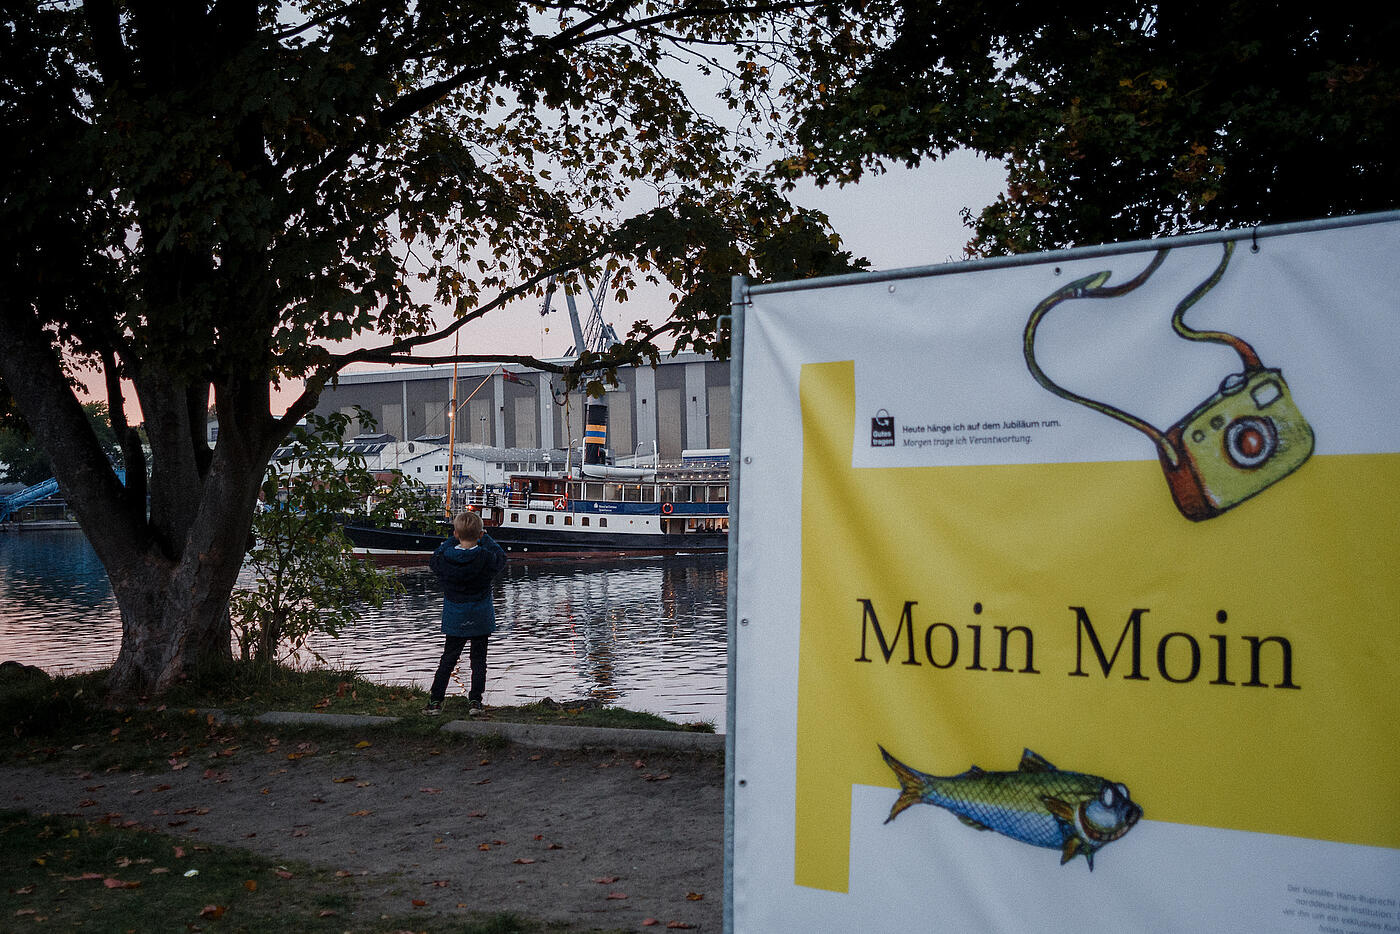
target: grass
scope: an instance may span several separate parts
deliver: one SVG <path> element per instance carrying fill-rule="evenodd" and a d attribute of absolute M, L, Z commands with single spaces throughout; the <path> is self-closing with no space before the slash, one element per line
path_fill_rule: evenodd
<path fill-rule="evenodd" d="M 492 739 L 440 732 L 441 723 L 466 713 L 455 709 L 458 698 L 449 698 L 446 717 L 430 718 L 421 715 L 427 694 L 417 688 L 372 683 L 352 673 L 324 670 L 266 672 L 236 665 L 226 672 L 174 688 L 157 703 L 125 707 L 112 704 L 104 689 L 106 671 L 54 678 L 11 678 L 0 684 L 0 752 L 27 762 L 79 762 L 88 768 L 135 770 L 163 767 L 171 759 L 252 744 L 266 744 L 271 736 L 309 740 L 344 734 L 326 727 L 279 725 L 275 728 L 252 723 L 239 727 L 219 721 L 211 712 L 215 710 L 246 719 L 270 711 L 364 714 L 401 718 L 397 723 L 373 728 L 378 738 L 413 745 L 482 744 Z M 594 701 L 543 701 L 527 705 L 489 708 L 487 719 L 493 722 L 545 723 L 630 729 L 714 731 L 712 724 L 677 724 L 651 714 L 604 706 Z"/>
<path fill-rule="evenodd" d="M 300 864 L 279 864 L 236 849 L 179 843 L 161 834 L 121 828 L 95 822 L 6 811 L 0 813 L 0 915 L 9 930 L 33 929 L 121 934 L 176 930 L 262 934 L 318 934 L 322 932 L 384 932 L 423 929 L 424 916 L 384 917 L 364 908 L 354 878 Z M 432 930 L 462 934 L 541 934 L 560 928 L 507 914 L 434 921 Z"/>

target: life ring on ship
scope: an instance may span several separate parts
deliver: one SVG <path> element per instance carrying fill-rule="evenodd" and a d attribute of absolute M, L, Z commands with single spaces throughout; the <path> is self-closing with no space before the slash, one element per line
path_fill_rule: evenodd
<path fill-rule="evenodd" d="M 566 497 L 561 496 L 554 498 L 553 507 L 556 511 L 561 511 L 565 509 L 567 505 Z"/>
<path fill-rule="evenodd" d="M 673 511 L 673 505 L 668 502 L 662 504 L 661 508 L 661 512 L 666 515 L 671 515 Z"/>

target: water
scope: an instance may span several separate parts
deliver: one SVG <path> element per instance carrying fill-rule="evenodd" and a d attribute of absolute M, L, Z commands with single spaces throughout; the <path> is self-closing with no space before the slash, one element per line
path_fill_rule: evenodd
<path fill-rule="evenodd" d="M 486 704 L 517 704 L 548 697 L 558 700 L 590 698 L 684 722 L 708 721 L 723 730 L 726 686 L 726 559 L 724 555 L 686 555 L 664 558 L 524 562 L 514 557 L 495 585 L 499 632 L 491 639 Z M 115 659 L 120 643 L 119 613 L 103 570 L 81 532 L 50 531 L 0 534 L 0 656 L 65 674 L 105 667 Z M 349 668 L 376 682 L 428 687 L 441 649 L 438 619 L 441 598 L 434 577 L 424 566 L 397 570 L 406 592 L 377 610 L 368 607 L 337 639 L 322 638 L 312 646 L 331 666 Z M 449 696 L 464 694 L 467 669 L 464 653 L 460 681 L 449 686 Z"/>

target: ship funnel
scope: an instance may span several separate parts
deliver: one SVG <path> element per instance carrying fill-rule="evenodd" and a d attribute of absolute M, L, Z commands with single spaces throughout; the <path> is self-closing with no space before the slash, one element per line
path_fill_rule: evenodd
<path fill-rule="evenodd" d="M 585 409 L 584 464 L 591 465 L 602 465 L 606 463 L 605 451 L 607 442 L 607 406 L 603 404 L 588 404 Z"/>

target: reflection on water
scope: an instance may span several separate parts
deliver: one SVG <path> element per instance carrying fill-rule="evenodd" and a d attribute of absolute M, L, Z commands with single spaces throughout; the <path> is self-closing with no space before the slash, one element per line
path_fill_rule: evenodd
<path fill-rule="evenodd" d="M 548 697 L 558 700 L 588 697 L 685 721 L 706 720 L 723 729 L 726 680 L 726 557 L 718 554 L 625 560 L 523 563 L 515 557 L 495 585 L 499 628 L 491 643 L 486 704 L 513 704 Z M 63 674 L 106 666 L 115 658 L 120 640 L 119 613 L 100 565 L 80 532 L 37 532 L 0 535 L 0 655 Z M 379 610 L 369 608 L 336 639 L 322 639 L 313 646 L 332 666 L 353 668 L 371 680 L 428 687 L 442 645 L 437 622 L 441 598 L 432 574 L 422 567 L 399 572 L 406 591 Z M 466 693 L 461 683 L 453 683 L 448 696 Z"/>

